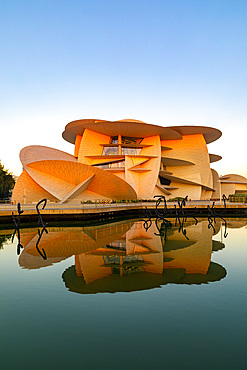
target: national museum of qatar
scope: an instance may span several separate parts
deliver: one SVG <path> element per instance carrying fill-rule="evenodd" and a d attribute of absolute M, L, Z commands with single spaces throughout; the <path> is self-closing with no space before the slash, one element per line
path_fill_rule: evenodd
<path fill-rule="evenodd" d="M 247 179 L 242 176 L 233 174 L 226 175 L 220 178 L 217 172 L 210 168 L 210 163 L 220 160 L 222 156 L 215 154 L 209 154 L 207 144 L 219 139 L 222 133 L 216 128 L 197 126 L 173 126 L 163 127 L 133 120 L 108 121 L 88 119 L 74 121 L 67 124 L 63 133 L 63 138 L 74 145 L 74 156 L 59 150 L 43 146 L 28 146 L 21 150 L 20 157 L 23 167 L 23 171 L 16 183 L 12 196 L 12 202 L 29 203 L 36 202 L 43 198 L 55 203 L 79 203 L 89 200 L 119 200 L 150 199 L 157 195 L 163 195 L 168 199 L 187 196 L 193 200 L 206 200 L 219 198 L 223 194 L 228 195 L 241 192 L 247 192 Z"/>

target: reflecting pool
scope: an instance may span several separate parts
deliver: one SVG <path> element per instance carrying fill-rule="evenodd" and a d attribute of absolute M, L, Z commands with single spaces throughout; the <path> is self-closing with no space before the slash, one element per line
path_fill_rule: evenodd
<path fill-rule="evenodd" d="M 246 287 L 247 275 L 247 219 L 228 219 L 226 223 L 219 220 L 211 224 L 206 218 L 196 223 L 193 219 L 178 225 L 172 220 L 165 222 L 158 220 L 146 223 L 142 221 L 130 220 L 97 226 L 79 227 L 70 226 L 22 229 L 17 240 L 17 233 L 13 238 L 13 231 L 0 230 L 0 275 L 1 293 L 0 297 L 1 369 L 69 369 L 138 369 L 160 368 L 181 369 L 245 369 L 247 291 Z"/>

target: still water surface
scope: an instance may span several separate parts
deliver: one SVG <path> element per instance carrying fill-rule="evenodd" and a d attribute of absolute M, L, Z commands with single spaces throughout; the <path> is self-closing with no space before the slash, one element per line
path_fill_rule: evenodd
<path fill-rule="evenodd" d="M 208 220 L 200 220 L 197 225 L 187 221 L 180 229 L 175 223 L 163 225 L 159 224 L 144 225 L 139 221 L 126 221 L 93 227 L 50 227 L 39 238 L 38 229 L 21 229 L 20 242 L 24 248 L 19 248 L 16 236 L 12 244 L 10 231 L 0 230 L 0 279 L 1 289 L 0 304 L 1 356 L 0 363 L 1 369 L 150 369 L 166 368 L 175 369 L 246 369 L 246 359 L 247 327 L 246 323 L 247 301 L 247 245 L 247 220 L 227 220 L 227 228 L 219 221 L 209 228 Z"/>

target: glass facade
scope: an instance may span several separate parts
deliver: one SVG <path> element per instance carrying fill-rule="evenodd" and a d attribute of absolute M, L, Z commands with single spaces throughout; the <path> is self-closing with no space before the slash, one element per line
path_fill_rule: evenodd
<path fill-rule="evenodd" d="M 142 138 L 130 137 L 122 136 L 122 144 L 137 144 L 139 145 L 143 139 Z"/>
<path fill-rule="evenodd" d="M 118 147 L 104 147 L 102 153 L 102 155 L 118 155 Z"/>
<path fill-rule="evenodd" d="M 125 148 L 123 146 L 121 151 L 123 155 L 139 155 L 141 151 L 141 148 Z"/>
<path fill-rule="evenodd" d="M 122 147 L 121 150 L 121 155 L 139 155 L 141 151 L 141 148 L 128 148 Z M 102 155 L 119 155 L 118 148 L 119 147 L 104 147 L 102 153 Z"/>
<path fill-rule="evenodd" d="M 143 149 L 138 147 L 143 139 L 141 138 L 129 137 L 123 136 L 121 137 L 121 141 L 119 143 L 118 136 L 113 136 L 111 138 L 109 146 L 104 146 L 102 153 L 102 155 L 138 155 L 142 152 L 140 151 Z"/>
<path fill-rule="evenodd" d="M 114 136 L 112 137 L 111 138 L 111 144 L 118 144 L 118 136 Z"/>
<path fill-rule="evenodd" d="M 132 137 L 122 136 L 121 137 L 121 143 L 124 144 L 137 144 L 139 145 L 143 139 L 143 138 Z M 118 136 L 112 136 L 111 139 L 110 143 L 113 144 L 121 144 L 118 141 Z"/>
<path fill-rule="evenodd" d="M 124 168 L 125 166 L 125 162 L 124 160 L 122 161 L 112 163 L 102 164 L 95 165 L 93 166 L 101 169 L 114 168 Z"/>
<path fill-rule="evenodd" d="M 145 272 L 144 267 L 142 267 L 138 266 L 138 262 L 144 262 L 142 255 L 126 256 L 110 255 L 112 256 L 103 256 L 104 262 L 106 266 L 110 266 L 112 270 L 112 274 L 123 275 L 127 275 L 138 272 Z M 136 262 L 136 267 L 135 265 Z"/>

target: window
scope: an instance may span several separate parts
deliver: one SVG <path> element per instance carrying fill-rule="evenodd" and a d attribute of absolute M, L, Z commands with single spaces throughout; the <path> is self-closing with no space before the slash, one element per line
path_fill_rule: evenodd
<path fill-rule="evenodd" d="M 110 163 L 109 165 L 109 168 L 115 168 L 119 167 L 124 168 L 125 166 L 125 161 L 121 161 L 119 162 Z"/>
<path fill-rule="evenodd" d="M 160 176 L 159 177 L 161 185 L 165 185 L 169 186 L 171 182 L 171 181 Z"/>
<path fill-rule="evenodd" d="M 122 136 L 122 144 L 140 144 L 143 139 L 141 138 L 130 137 Z"/>
<path fill-rule="evenodd" d="M 111 138 L 111 144 L 118 144 L 118 136 L 114 136 L 112 137 Z"/>
<path fill-rule="evenodd" d="M 125 161 L 121 161 L 117 162 L 104 164 L 102 164 L 95 165 L 93 166 L 101 169 L 116 168 L 124 168 L 125 166 Z"/>
<path fill-rule="evenodd" d="M 102 155 L 118 155 L 118 147 L 104 147 L 102 153 Z"/>
<path fill-rule="evenodd" d="M 141 151 L 141 148 L 122 148 L 122 154 L 125 155 L 139 155 Z"/>

